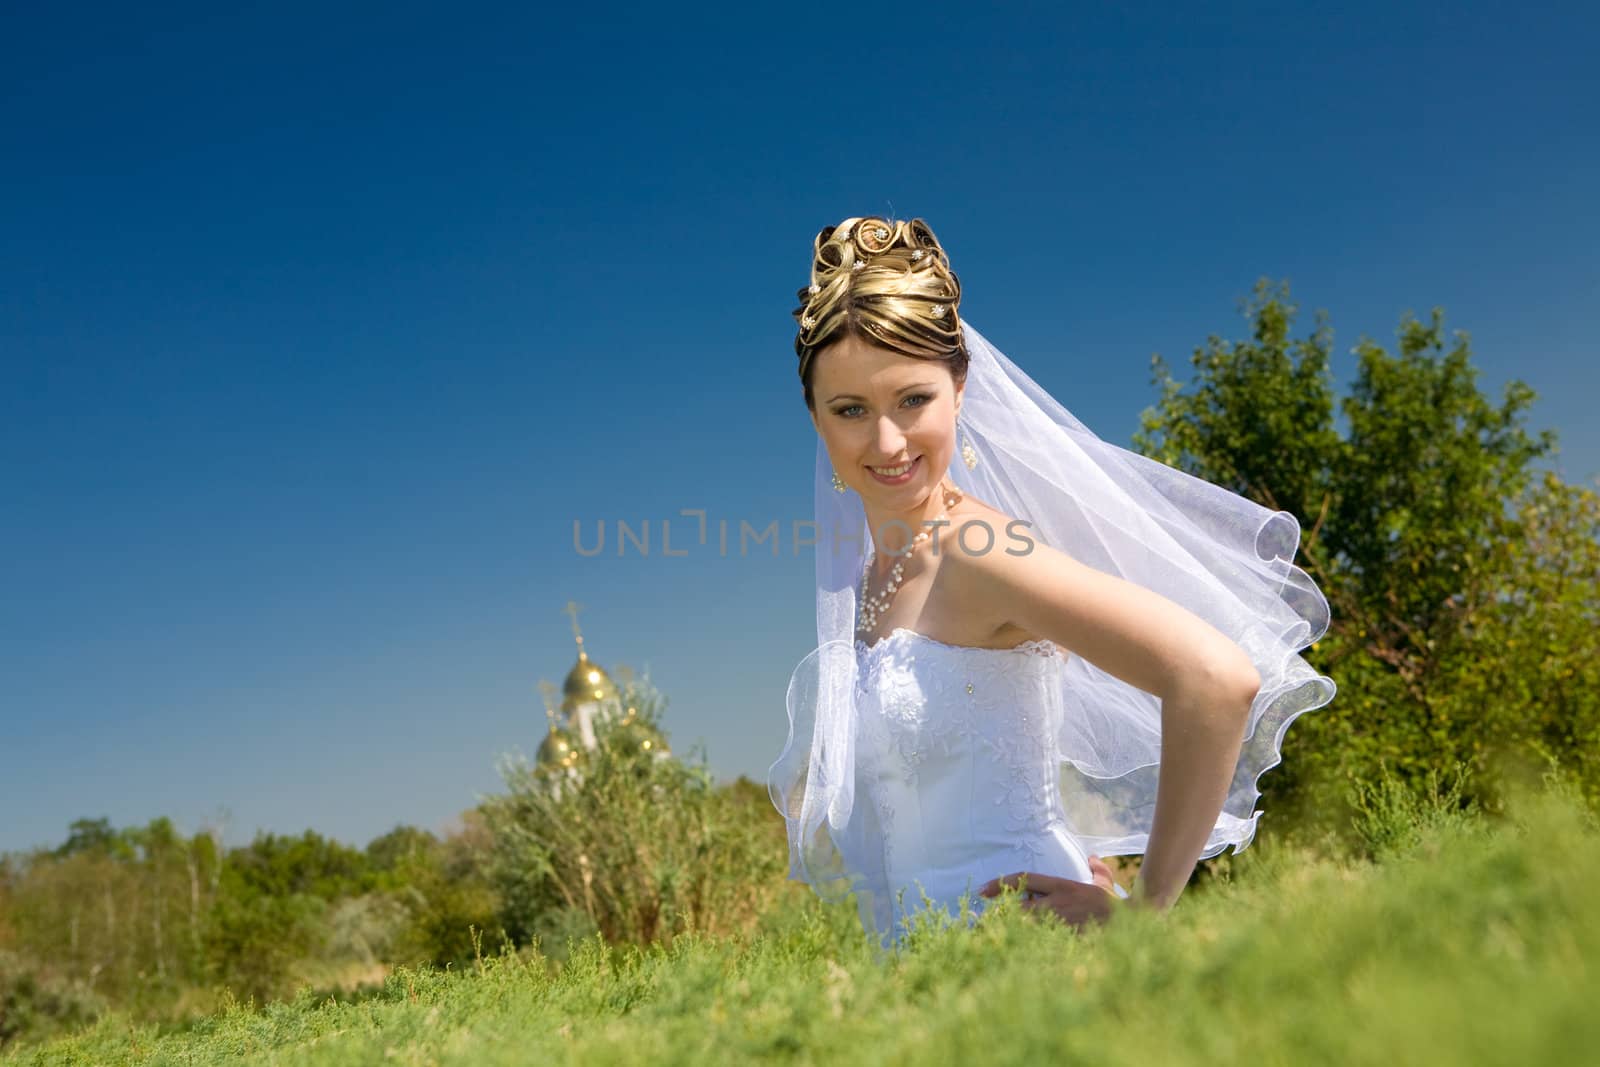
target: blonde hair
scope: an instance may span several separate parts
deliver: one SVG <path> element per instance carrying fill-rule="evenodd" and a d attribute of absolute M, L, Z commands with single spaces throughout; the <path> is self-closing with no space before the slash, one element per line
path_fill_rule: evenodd
<path fill-rule="evenodd" d="M 958 316 L 961 287 L 938 240 L 924 220 L 896 221 L 872 216 L 847 218 L 835 226 L 824 227 L 816 236 L 809 285 L 797 291 L 802 304 L 792 312 L 799 328 L 794 344 L 807 408 L 814 407 L 811 380 L 816 355 L 827 346 L 851 334 L 878 346 L 909 357 L 946 363 L 955 381 L 964 381 L 969 363 Z"/>

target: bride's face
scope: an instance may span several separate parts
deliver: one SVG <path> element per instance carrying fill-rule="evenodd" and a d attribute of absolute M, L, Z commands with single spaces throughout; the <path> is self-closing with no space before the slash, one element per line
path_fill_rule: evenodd
<path fill-rule="evenodd" d="M 901 355 L 851 335 L 818 352 L 812 377 L 813 421 L 839 477 L 866 500 L 893 511 L 912 508 L 938 487 L 955 451 L 955 423 L 962 393 L 945 364 Z"/>

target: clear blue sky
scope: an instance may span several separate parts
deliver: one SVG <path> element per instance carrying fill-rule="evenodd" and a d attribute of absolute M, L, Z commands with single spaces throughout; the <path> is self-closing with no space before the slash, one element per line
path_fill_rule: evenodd
<path fill-rule="evenodd" d="M 369 5 L 31 7 L 8 15 L 0 41 L 0 577 L 0 850 L 57 843 L 80 815 L 125 825 L 168 814 L 187 830 L 226 808 L 229 840 L 313 828 L 359 845 L 401 821 L 435 828 L 497 786 L 496 754 L 535 748 L 545 727 L 537 680 L 560 680 L 575 657 L 563 604 L 575 598 L 596 660 L 647 668 L 671 701 L 667 722 L 677 749 L 702 740 L 718 773 L 761 775 L 783 741 L 787 675 L 813 642 L 810 555 L 661 558 L 578 557 L 572 520 L 660 522 L 694 506 L 737 524 L 807 516 L 814 440 L 794 378 L 791 310 L 819 226 L 861 212 L 929 219 L 965 283 L 964 315 L 1103 436 L 1125 445 L 1147 404 L 1152 351 L 1181 368 L 1207 334 L 1241 335 L 1238 303 L 1258 277 L 1289 278 L 1304 315 L 1325 307 L 1337 332 L 1336 379 L 1348 382 L 1361 333 L 1390 344 L 1403 311 L 1444 307 L 1448 326 L 1470 330 L 1486 388 L 1520 376 L 1541 393 L 1533 422 L 1561 433 L 1560 471 L 1575 482 L 1600 474 L 1594 310 L 1600 306 L 1600 29 L 1594 5 L 1380 4 L 940 6 L 580 5 L 557 17 L 529 5 Z"/>

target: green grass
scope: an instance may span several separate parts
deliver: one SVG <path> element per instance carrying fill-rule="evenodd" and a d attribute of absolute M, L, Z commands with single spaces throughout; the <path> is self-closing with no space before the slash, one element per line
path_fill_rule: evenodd
<path fill-rule="evenodd" d="M 681 938 L 671 948 L 640 951 L 579 944 L 560 969 L 539 958 L 494 957 L 463 973 L 401 970 L 374 996 L 355 1003 L 297 1001 L 226 1010 L 181 1033 L 163 1033 L 112 1016 L 78 1036 L 15 1052 L 5 1063 L 511 1064 L 585 1062 L 706 1064 L 761 1059 L 824 1063 L 992 1064 L 1563 1063 L 1591 1061 L 1600 1045 L 1600 830 L 1566 794 L 1548 790 L 1515 797 L 1504 820 L 1431 815 L 1415 834 L 1387 834 L 1382 862 L 1337 861 L 1265 841 L 1226 863 L 1226 878 L 1190 892 L 1166 915 L 1123 912 L 1113 924 L 1081 934 L 1005 906 L 976 926 L 921 929 L 907 952 L 880 960 L 865 946 L 851 911 L 823 908 L 801 893 L 751 938 Z"/>

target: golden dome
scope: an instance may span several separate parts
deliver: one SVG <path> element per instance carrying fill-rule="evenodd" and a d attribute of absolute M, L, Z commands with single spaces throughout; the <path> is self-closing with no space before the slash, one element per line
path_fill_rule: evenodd
<path fill-rule="evenodd" d="M 571 767 L 581 758 L 582 748 L 578 738 L 571 732 L 565 729 L 553 726 L 540 745 L 537 754 L 537 760 L 540 765 L 552 767 Z"/>
<path fill-rule="evenodd" d="M 610 676 L 597 664 L 588 658 L 586 652 L 580 649 L 578 661 L 569 672 L 563 685 L 563 695 L 562 710 L 569 713 L 580 704 L 617 699 L 617 690 Z"/>

